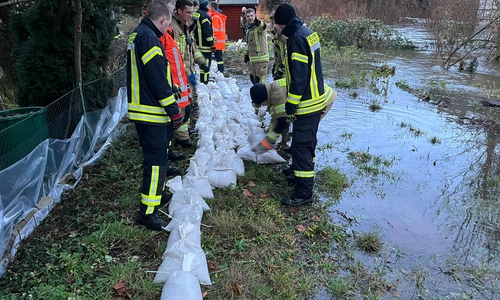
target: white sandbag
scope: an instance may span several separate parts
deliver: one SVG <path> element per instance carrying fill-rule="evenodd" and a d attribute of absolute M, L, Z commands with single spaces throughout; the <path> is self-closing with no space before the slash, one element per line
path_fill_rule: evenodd
<path fill-rule="evenodd" d="M 185 189 L 186 188 L 191 188 L 196 189 L 200 196 L 204 199 L 210 199 L 214 198 L 214 195 L 212 190 L 213 188 L 209 181 L 207 177 L 203 176 L 204 177 L 192 175 L 188 172 L 188 173 L 183 179 L 182 183 Z"/>
<path fill-rule="evenodd" d="M 175 193 L 175 192 L 183 189 L 182 180 L 181 176 L 177 176 L 169 180 L 165 183 L 166 187 L 168 187 L 170 191 L 170 192 Z"/>
<path fill-rule="evenodd" d="M 215 170 L 217 169 L 213 169 L 206 172 L 206 175 L 208 179 L 212 186 L 217 187 L 227 187 L 231 185 L 232 185 L 236 186 L 237 178 L 237 176 L 234 170 L 230 169 L 223 169 Z"/>
<path fill-rule="evenodd" d="M 188 272 L 184 271 L 176 271 L 171 274 L 168 280 L 163 287 L 161 296 L 161 300 L 202 300 L 203 298 L 200 286 L 198 280 L 195 276 Z"/>
<path fill-rule="evenodd" d="M 198 191 L 192 188 L 188 188 L 184 187 L 182 190 L 176 191 L 173 195 L 168 208 L 169 214 L 173 215 L 175 214 L 175 210 L 181 207 L 185 207 L 186 205 L 193 204 L 197 204 L 199 203 L 204 211 L 210 210 L 210 208 L 198 192 Z"/>
<path fill-rule="evenodd" d="M 164 259 L 158 270 L 154 280 L 154 282 L 161 283 L 167 281 L 173 272 L 180 270 L 188 271 L 197 278 L 200 284 L 206 285 L 210 285 L 211 283 L 205 254 L 202 249 L 198 247 L 179 256 L 175 253 L 169 252 L 164 255 Z"/>
<path fill-rule="evenodd" d="M 272 149 L 263 153 L 260 153 L 256 155 L 257 157 L 257 163 L 261 164 L 272 163 L 285 163 L 286 161 L 285 159 L 278 154 L 276 150 Z"/>
<path fill-rule="evenodd" d="M 170 215 L 172 219 L 171 223 L 174 222 L 191 222 L 189 223 L 200 225 L 203 214 L 203 210 L 202 206 L 198 203 L 194 204 L 191 204 L 183 206 L 176 208 L 174 212 Z M 167 228 L 169 228 L 168 226 L 167 224 Z"/>
<path fill-rule="evenodd" d="M 238 147 L 237 153 L 238 157 L 239 157 L 243 160 L 252 161 L 256 162 L 257 161 L 257 157 L 256 153 L 252 150 L 249 144 L 247 144 L 243 146 L 239 148 Z"/>
<path fill-rule="evenodd" d="M 184 244 L 185 243 L 197 247 L 201 247 L 201 229 L 200 224 L 193 224 L 189 222 L 183 222 L 179 223 L 175 221 L 171 221 L 167 226 L 171 227 L 165 230 L 171 231 L 167 243 L 167 249 L 172 248 L 174 244 L 179 242 L 182 238 Z"/>

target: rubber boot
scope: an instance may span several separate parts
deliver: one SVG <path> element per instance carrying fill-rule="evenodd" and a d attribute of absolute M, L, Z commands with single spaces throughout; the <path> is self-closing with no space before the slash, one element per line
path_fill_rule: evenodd
<path fill-rule="evenodd" d="M 168 224 L 160 218 L 159 214 L 159 210 L 155 207 L 152 214 L 146 214 L 146 209 L 147 211 L 148 206 L 142 203 L 140 205 L 139 217 L 138 218 L 139 223 L 145 225 L 148 229 L 153 230 L 161 230 Z"/>
<path fill-rule="evenodd" d="M 290 197 L 286 197 L 281 200 L 281 203 L 286 206 L 298 207 L 299 206 L 310 205 L 314 200 L 312 191 L 314 184 L 314 178 L 301 178 L 295 177 L 294 191 Z"/>

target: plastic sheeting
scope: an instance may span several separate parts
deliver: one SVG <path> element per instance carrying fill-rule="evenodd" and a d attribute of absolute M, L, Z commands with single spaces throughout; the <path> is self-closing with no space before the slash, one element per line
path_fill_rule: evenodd
<path fill-rule="evenodd" d="M 60 202 L 60 196 L 64 190 L 73 188 L 81 178 L 84 166 L 94 163 L 117 135 L 115 129 L 127 112 L 126 88 L 121 88 L 117 96 L 109 100 L 105 108 L 84 115 L 70 138 L 63 140 L 49 138 L 37 146 L 34 150 L 21 160 L 0 172 L 0 258 L 0 278 L 4 273 L 8 264 L 13 260 L 19 246 L 19 242 L 29 236 L 40 222 L 45 218 L 56 203 Z M 96 153 L 96 149 L 103 143 L 101 147 Z"/>

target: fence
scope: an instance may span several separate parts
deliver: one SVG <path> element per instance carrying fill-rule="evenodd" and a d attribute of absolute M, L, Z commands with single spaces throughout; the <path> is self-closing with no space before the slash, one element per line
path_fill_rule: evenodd
<path fill-rule="evenodd" d="M 4 122 L 5 128 L 0 127 L 0 201 L 0 258 L 0 278 L 14 257 L 20 242 L 29 235 L 60 199 L 60 195 L 64 189 L 72 188 L 80 179 L 83 167 L 97 159 L 113 137 L 114 130 L 126 113 L 126 88 L 126 73 L 124 67 L 105 78 L 84 84 L 61 97 L 46 107 L 31 108 L 26 111 L 20 111 L 20 116 L 12 115 L 0 120 Z"/>

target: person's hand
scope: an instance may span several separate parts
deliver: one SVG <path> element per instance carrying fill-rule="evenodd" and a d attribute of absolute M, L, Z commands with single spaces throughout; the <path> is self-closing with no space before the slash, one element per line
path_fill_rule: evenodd
<path fill-rule="evenodd" d="M 285 74 L 285 69 L 283 64 L 280 64 L 277 69 L 276 69 L 272 72 L 273 76 L 273 79 L 276 80 L 283 78 Z"/>
<path fill-rule="evenodd" d="M 276 143 L 272 141 L 266 136 L 255 146 L 254 146 L 252 150 L 254 150 L 257 154 L 261 154 L 266 152 L 274 148 L 275 144 Z"/>
<path fill-rule="evenodd" d="M 254 26 L 259 26 L 261 24 L 261 20 L 260 20 L 256 18 L 255 19 L 254 24 L 256 25 Z"/>
<path fill-rule="evenodd" d="M 205 63 L 206 64 L 202 64 L 201 63 L 200 68 L 203 72 L 208 73 L 210 70 L 209 66 Z"/>
<path fill-rule="evenodd" d="M 211 52 L 214 53 L 216 52 L 216 47 L 217 46 L 213 45 L 211 47 Z"/>
<path fill-rule="evenodd" d="M 296 118 L 295 114 L 289 115 L 287 113 L 286 117 L 288 122 L 293 122 L 297 119 Z"/>
<path fill-rule="evenodd" d="M 191 87 L 195 87 L 197 83 L 196 78 L 194 73 L 191 73 L 188 78 L 189 83 Z"/>
<path fill-rule="evenodd" d="M 249 56 L 247 53 L 244 57 L 244 62 L 247 63 L 250 61 Z"/>
<path fill-rule="evenodd" d="M 173 84 L 172 88 L 172 92 L 174 96 L 175 99 L 178 100 L 181 98 L 181 92 L 180 88 L 177 84 Z"/>
<path fill-rule="evenodd" d="M 174 130 L 177 130 L 183 123 L 183 118 L 181 113 L 180 112 L 178 113 L 172 117 L 172 125 Z"/>
<path fill-rule="evenodd" d="M 286 115 L 294 115 L 296 114 L 297 106 L 297 105 L 292 104 L 288 102 L 285 105 L 285 109 Z"/>

